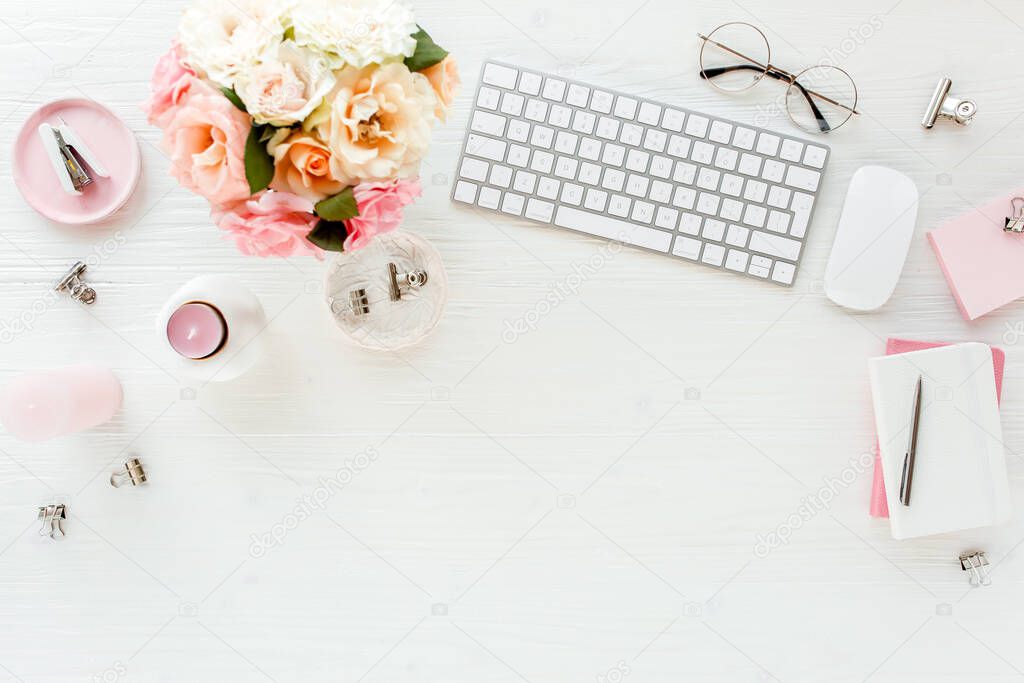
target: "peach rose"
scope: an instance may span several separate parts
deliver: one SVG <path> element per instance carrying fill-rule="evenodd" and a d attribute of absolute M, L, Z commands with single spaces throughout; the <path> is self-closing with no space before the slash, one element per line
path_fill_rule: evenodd
<path fill-rule="evenodd" d="M 195 72 L 183 63 L 184 53 L 179 43 L 174 41 L 170 50 L 158 60 L 151 79 L 151 96 L 142 106 L 149 123 L 162 128 L 173 115 L 172 109 L 177 106 L 188 92 L 191 85 L 194 81 Z"/>
<path fill-rule="evenodd" d="M 213 215 L 215 222 L 234 239 L 239 250 L 245 255 L 288 257 L 296 254 L 322 256 L 322 250 L 305 239 L 319 220 L 313 213 L 313 203 L 306 199 L 286 192 L 267 191 L 229 208 L 214 208 Z"/>
<path fill-rule="evenodd" d="M 171 174 L 185 187 L 206 198 L 216 205 L 223 205 L 249 198 L 251 194 L 245 174 L 244 157 L 245 145 L 251 126 L 249 117 L 237 108 L 221 93 L 194 78 L 187 95 L 169 118 L 161 146 L 171 159 Z"/>
<path fill-rule="evenodd" d="M 287 130 L 282 130 L 271 139 L 268 147 L 275 160 L 275 175 L 270 187 L 276 190 L 290 192 L 315 202 L 337 194 L 352 183 L 337 179 L 331 171 L 331 150 L 313 136 L 300 131 L 292 133 Z"/>
<path fill-rule="evenodd" d="M 455 98 L 461 85 L 461 79 L 457 64 L 454 58 L 449 55 L 439 63 L 420 72 L 427 78 L 433 88 L 438 100 L 438 105 L 434 114 L 443 122 L 447 121 L 448 109 Z"/>
<path fill-rule="evenodd" d="M 315 126 L 332 151 L 331 166 L 335 177 L 372 181 L 417 175 L 420 161 L 428 149 L 438 100 L 426 77 L 418 73 L 413 73 L 400 61 L 378 66 L 373 65 L 362 69 L 347 67 L 336 74 L 337 84 L 334 93 L 306 124 L 311 127 Z"/>

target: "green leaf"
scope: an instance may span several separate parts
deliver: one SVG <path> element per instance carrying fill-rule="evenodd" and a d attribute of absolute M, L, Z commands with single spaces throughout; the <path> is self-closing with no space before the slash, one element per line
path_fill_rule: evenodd
<path fill-rule="evenodd" d="M 326 220 L 320 220 L 314 228 L 307 236 L 307 240 L 326 251 L 343 252 L 343 244 L 348 234 L 347 229 L 344 223 Z"/>
<path fill-rule="evenodd" d="M 265 125 L 261 127 L 262 131 L 259 137 L 259 143 L 265 143 L 272 139 L 279 129 L 274 127 L 270 125 Z"/>
<path fill-rule="evenodd" d="M 331 222 L 339 222 L 351 219 L 359 215 L 358 206 L 354 196 L 353 187 L 349 187 L 338 194 L 317 203 L 315 207 L 315 211 L 318 216 Z"/>
<path fill-rule="evenodd" d="M 246 178 L 249 184 L 250 191 L 255 194 L 268 187 L 273 178 L 275 169 L 274 162 L 265 145 L 260 139 L 264 126 L 253 126 L 251 130 L 246 143 L 244 161 Z"/>
<path fill-rule="evenodd" d="M 245 105 L 233 88 L 222 87 L 221 91 L 232 103 L 235 107 L 244 112 L 248 113 Z"/>
<path fill-rule="evenodd" d="M 416 72 L 421 71 L 437 64 L 444 60 L 449 53 L 434 42 L 426 31 L 420 28 L 413 36 L 417 42 L 414 54 L 403 61 L 410 71 Z"/>

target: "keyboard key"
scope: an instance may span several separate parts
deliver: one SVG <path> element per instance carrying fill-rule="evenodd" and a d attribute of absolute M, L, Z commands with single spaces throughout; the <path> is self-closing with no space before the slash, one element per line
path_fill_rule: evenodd
<path fill-rule="evenodd" d="M 607 140 L 617 140 L 620 125 L 619 121 L 606 117 L 601 117 L 598 122 L 596 131 L 598 136 Z"/>
<path fill-rule="evenodd" d="M 641 201 L 635 201 L 631 215 L 632 220 L 645 224 L 650 224 L 654 216 L 655 206 L 647 202 Z"/>
<path fill-rule="evenodd" d="M 690 158 L 694 161 L 701 164 L 710 164 L 715 152 L 715 147 L 709 143 L 698 141 L 693 143 L 690 154 Z"/>
<path fill-rule="evenodd" d="M 686 209 L 692 209 L 694 206 L 696 198 L 696 191 L 690 188 L 682 187 L 677 187 L 673 195 L 672 202 L 674 206 Z"/>
<path fill-rule="evenodd" d="M 490 138 L 473 134 L 470 134 L 467 139 L 466 148 L 466 153 L 471 155 L 496 161 L 504 161 L 508 143 Z"/>
<path fill-rule="evenodd" d="M 625 144 L 633 146 L 638 146 L 641 144 L 643 137 L 643 128 L 635 124 L 627 123 L 622 126 L 619 140 Z"/>
<path fill-rule="evenodd" d="M 791 264 L 782 262 L 776 262 L 772 275 L 773 280 L 787 285 L 792 283 L 795 273 L 795 266 Z"/>
<path fill-rule="evenodd" d="M 570 84 L 566 97 L 566 103 L 573 106 L 582 108 L 588 105 L 590 97 L 590 89 L 586 87 L 576 84 Z"/>
<path fill-rule="evenodd" d="M 625 181 L 625 173 L 616 169 L 606 169 L 602 183 L 602 187 L 609 190 L 616 191 L 622 191 Z"/>
<path fill-rule="evenodd" d="M 579 161 L 571 157 L 559 156 L 555 166 L 555 175 L 561 178 L 571 180 L 575 179 L 579 164 Z"/>
<path fill-rule="evenodd" d="M 730 224 L 728 230 L 726 237 L 726 241 L 729 245 L 741 248 L 745 247 L 749 237 L 750 231 L 749 229 L 735 224 Z"/>
<path fill-rule="evenodd" d="M 543 175 L 551 174 L 554 163 L 554 155 L 550 153 L 538 150 L 534 152 L 530 167 L 533 170 Z"/>
<path fill-rule="evenodd" d="M 714 244 L 705 244 L 704 250 L 701 257 L 701 261 L 710 265 L 721 266 L 722 264 L 725 253 L 725 248 L 720 245 Z"/>
<path fill-rule="evenodd" d="M 720 199 L 717 195 L 701 192 L 698 197 L 698 200 L 696 206 L 697 211 L 712 216 L 717 215 L 718 208 L 720 203 Z"/>
<path fill-rule="evenodd" d="M 780 139 L 778 136 L 768 133 L 763 132 L 759 135 L 756 147 L 756 151 L 760 154 L 768 156 L 775 156 L 778 150 Z"/>
<path fill-rule="evenodd" d="M 699 235 L 703 219 L 697 215 L 689 213 L 683 213 L 680 220 L 679 231 L 691 235 L 695 236 Z"/>
<path fill-rule="evenodd" d="M 787 139 L 782 142 L 781 149 L 779 155 L 782 159 L 793 162 L 799 162 L 802 157 L 804 145 L 801 143 L 794 140 Z"/>
<path fill-rule="evenodd" d="M 462 177 L 481 182 L 485 181 L 489 170 L 489 165 L 484 161 L 472 158 L 464 158 L 460 168 L 460 176 Z"/>
<path fill-rule="evenodd" d="M 708 134 L 708 139 L 721 144 L 728 144 L 731 139 L 733 128 L 731 124 L 721 121 L 713 121 Z"/>
<path fill-rule="evenodd" d="M 721 193 L 734 197 L 739 197 L 743 185 L 744 180 L 740 177 L 732 174 L 724 174 L 721 182 L 720 189 Z"/>
<path fill-rule="evenodd" d="M 651 187 L 648 198 L 655 202 L 662 204 L 668 204 L 672 195 L 673 186 L 668 183 L 660 181 L 654 181 L 651 185 Z"/>
<path fill-rule="evenodd" d="M 525 168 L 528 166 L 530 154 L 530 148 L 519 145 L 513 144 L 509 147 L 508 156 L 506 160 L 508 164 L 521 168 Z"/>
<path fill-rule="evenodd" d="M 664 152 L 667 140 L 667 135 L 662 131 L 653 129 L 649 129 L 644 137 L 643 147 L 651 151 L 660 153 Z"/>
<path fill-rule="evenodd" d="M 640 106 L 637 118 L 638 121 L 649 126 L 656 126 L 660 123 L 662 108 L 658 105 L 648 102 L 643 102 Z"/>
<path fill-rule="evenodd" d="M 586 195 L 584 205 L 587 208 L 596 211 L 603 212 L 607 204 L 608 193 L 600 190 L 588 189 Z"/>
<path fill-rule="evenodd" d="M 555 225 L 585 232 L 589 234 L 629 244 L 667 253 L 672 239 L 671 233 L 618 220 L 582 211 L 568 207 L 562 206 L 557 209 L 554 221 Z"/>
<path fill-rule="evenodd" d="M 778 258 L 783 258 L 793 262 L 798 259 L 801 249 L 801 242 L 784 237 L 759 231 L 752 231 L 748 248 L 752 250 Z"/>
<path fill-rule="evenodd" d="M 695 179 L 698 167 L 694 164 L 683 162 L 677 162 L 673 176 L 675 182 L 687 185 L 692 185 Z"/>
<path fill-rule="evenodd" d="M 582 111 L 577 111 L 574 116 L 572 125 L 572 129 L 577 132 L 587 135 L 593 134 L 597 119 L 596 115 L 590 112 Z"/>
<path fill-rule="evenodd" d="M 730 171 L 735 170 L 738 157 L 738 153 L 734 149 L 724 148 L 719 148 L 715 156 L 714 165 L 719 168 Z"/>
<path fill-rule="evenodd" d="M 618 96 L 615 102 L 614 113 L 617 117 L 629 120 L 633 120 L 637 110 L 638 104 L 637 100 L 628 97 Z"/>
<path fill-rule="evenodd" d="M 520 120 L 513 120 L 509 122 L 507 137 L 511 140 L 519 142 L 525 142 L 529 139 L 530 129 L 530 124 Z"/>
<path fill-rule="evenodd" d="M 493 111 L 497 110 L 501 97 L 500 91 L 494 89 L 483 85 L 478 92 L 477 103 L 479 107 Z"/>
<path fill-rule="evenodd" d="M 622 165 L 624 161 L 626 152 L 625 148 L 614 144 L 606 144 L 602 158 L 602 162 L 608 165 L 617 167 Z"/>
<path fill-rule="evenodd" d="M 709 118 L 695 114 L 691 114 L 686 121 L 685 131 L 688 136 L 701 138 L 705 137 L 709 123 Z"/>
<path fill-rule="evenodd" d="M 474 184 L 466 181 L 459 180 L 456 185 L 454 195 L 455 200 L 458 201 L 471 204 L 475 201 L 478 187 Z"/>
<path fill-rule="evenodd" d="M 731 248 L 728 252 L 725 263 L 725 268 L 738 272 L 745 272 L 749 258 L 749 254 Z"/>
<path fill-rule="evenodd" d="M 794 213 L 792 223 L 789 234 L 794 237 L 801 238 L 805 236 L 814 200 L 813 196 L 803 193 L 798 192 L 793 195 L 790 208 Z"/>
<path fill-rule="evenodd" d="M 744 223 L 755 227 L 763 227 L 766 219 L 767 211 L 765 208 L 754 205 L 747 205 L 746 211 L 743 220 Z"/>
<path fill-rule="evenodd" d="M 596 90 L 593 93 L 590 107 L 596 111 L 605 114 L 611 113 L 614 100 L 614 96 L 607 92 Z"/>
<path fill-rule="evenodd" d="M 821 173 L 797 166 L 789 166 L 786 175 L 785 184 L 791 187 L 809 192 L 814 192 L 817 190 Z"/>
<path fill-rule="evenodd" d="M 776 186 L 772 186 L 768 192 L 767 201 L 766 203 L 770 206 L 780 209 L 784 209 L 788 207 L 789 202 L 791 195 L 791 191 L 783 187 Z"/>
<path fill-rule="evenodd" d="M 782 234 L 786 234 L 788 230 L 790 221 L 790 216 L 785 213 L 773 210 L 769 212 L 766 227 L 768 230 Z"/>
<path fill-rule="evenodd" d="M 564 131 L 559 131 L 556 136 L 554 150 L 562 154 L 575 154 L 580 137 L 575 134 Z"/>
<path fill-rule="evenodd" d="M 608 212 L 614 216 L 623 217 L 623 218 L 628 216 L 632 200 L 624 196 L 615 194 L 611 196 L 608 208 Z"/>
<path fill-rule="evenodd" d="M 502 116 L 483 111 L 478 110 L 474 112 L 471 124 L 471 130 L 497 137 L 501 137 L 505 130 L 506 118 Z"/>
<path fill-rule="evenodd" d="M 706 219 L 704 222 L 704 226 L 701 235 L 704 239 L 720 242 L 724 235 L 726 227 L 725 223 L 719 220 L 713 219 Z"/>
<path fill-rule="evenodd" d="M 720 172 L 710 168 L 701 168 L 698 174 L 696 183 L 698 187 L 708 190 L 713 191 L 717 189 L 721 175 Z"/>
<path fill-rule="evenodd" d="M 825 163 L 827 156 L 827 150 L 816 146 L 808 145 L 805 151 L 803 161 L 804 164 L 818 169 L 822 169 Z"/>
<path fill-rule="evenodd" d="M 773 261 L 767 257 L 751 254 L 750 265 L 747 272 L 752 275 L 763 278 L 768 278 L 769 276 Z"/>
<path fill-rule="evenodd" d="M 703 243 L 695 239 L 680 236 L 676 238 L 672 251 L 675 255 L 692 260 L 698 260 Z"/>
<path fill-rule="evenodd" d="M 646 197 L 650 182 L 648 178 L 638 175 L 630 174 L 627 180 L 625 188 L 626 193 L 635 197 Z"/>
<path fill-rule="evenodd" d="M 552 129 L 545 126 L 536 125 L 538 126 L 534 126 L 531 138 L 531 144 L 536 147 L 541 147 L 549 150 L 552 147 L 555 131 Z"/>
<path fill-rule="evenodd" d="M 724 219 L 730 221 L 737 221 L 742 217 L 744 204 L 734 199 L 724 199 L 719 214 Z"/>
<path fill-rule="evenodd" d="M 548 118 L 548 122 L 552 125 L 558 128 L 569 128 L 572 117 L 572 110 L 566 106 L 560 105 L 555 105 L 551 107 Z"/>
<path fill-rule="evenodd" d="M 625 165 L 627 169 L 635 172 L 642 173 L 646 172 L 650 157 L 650 154 L 637 150 L 629 150 L 626 157 Z"/>
<path fill-rule="evenodd" d="M 555 205 L 551 203 L 532 198 L 527 201 L 525 215 L 526 218 L 544 223 L 550 223 L 554 213 Z"/>
<path fill-rule="evenodd" d="M 674 230 L 679 214 L 677 210 L 664 207 L 659 207 L 656 213 L 654 222 L 656 226 L 670 230 Z"/>
<path fill-rule="evenodd" d="M 649 173 L 654 176 L 667 179 L 671 176 L 673 167 L 673 162 L 666 157 L 660 156 L 655 156 L 652 160 Z"/>
<path fill-rule="evenodd" d="M 525 108 L 525 117 L 530 120 L 537 122 L 545 122 L 548 110 L 548 104 L 540 100 L 530 99 Z"/>
<path fill-rule="evenodd" d="M 522 196 L 510 193 L 506 193 L 502 202 L 501 211 L 508 214 L 515 215 L 521 215 L 525 204 L 525 198 Z"/>
<path fill-rule="evenodd" d="M 575 206 L 579 206 L 583 200 L 584 192 L 584 188 L 578 185 L 571 183 L 565 183 L 561 195 L 561 201 Z"/>
<path fill-rule="evenodd" d="M 510 186 L 513 173 L 512 169 L 508 167 L 500 165 L 496 165 L 491 168 L 490 179 L 490 184 L 505 188 Z"/>
<path fill-rule="evenodd" d="M 518 70 L 506 66 L 490 63 L 488 63 L 484 69 L 483 80 L 485 83 L 509 90 L 515 89 L 518 76 Z"/>
<path fill-rule="evenodd" d="M 502 193 L 497 189 L 489 187 L 482 187 L 480 190 L 477 205 L 483 208 L 494 210 L 498 210 L 500 202 L 502 198 Z"/>
<path fill-rule="evenodd" d="M 550 78 L 545 79 L 542 94 L 543 99 L 561 102 L 566 89 L 566 82 L 558 79 Z"/>
<path fill-rule="evenodd" d="M 738 127 L 734 134 L 732 144 L 735 146 L 745 150 L 752 150 L 756 139 L 756 132 L 750 128 Z"/>
<path fill-rule="evenodd" d="M 749 180 L 746 184 L 743 197 L 749 201 L 760 203 L 764 201 L 766 192 L 769 186 L 762 182 L 754 180 Z"/>
<path fill-rule="evenodd" d="M 548 177 L 541 177 L 538 183 L 537 194 L 541 197 L 548 199 L 555 199 L 558 195 L 561 182 Z"/>
<path fill-rule="evenodd" d="M 579 154 L 582 158 L 597 161 L 600 157 L 602 147 L 602 143 L 593 138 L 583 138 L 580 144 Z"/>
<path fill-rule="evenodd" d="M 542 77 L 536 74 L 527 72 L 523 72 L 520 77 L 519 84 L 519 91 L 529 95 L 535 96 L 539 95 L 542 82 Z"/>
<path fill-rule="evenodd" d="M 741 157 L 738 166 L 739 172 L 745 175 L 756 177 L 760 173 L 761 167 L 761 158 L 755 155 L 744 153 Z"/>
<path fill-rule="evenodd" d="M 676 135 L 672 135 L 669 141 L 668 150 L 669 154 L 678 158 L 683 159 L 687 158 L 690 149 L 691 143 L 689 139 Z"/>
<path fill-rule="evenodd" d="M 670 131 L 681 133 L 685 119 L 685 114 L 682 112 L 674 109 L 668 108 L 665 112 L 661 126 Z"/>
<path fill-rule="evenodd" d="M 510 92 L 504 94 L 501 104 L 501 112 L 511 116 L 520 116 L 523 110 L 525 99 L 522 95 Z"/>
<path fill-rule="evenodd" d="M 595 186 L 599 184 L 603 170 L 601 166 L 592 163 L 584 162 L 580 166 L 579 174 L 576 179 L 585 184 Z"/>
<path fill-rule="evenodd" d="M 532 173 L 524 171 L 517 171 L 514 178 L 513 185 L 513 189 L 524 194 L 533 194 L 536 184 L 537 176 Z"/>
<path fill-rule="evenodd" d="M 761 177 L 771 183 L 778 183 L 782 181 L 785 171 L 785 164 L 782 163 L 775 160 L 766 160 L 762 168 Z"/>

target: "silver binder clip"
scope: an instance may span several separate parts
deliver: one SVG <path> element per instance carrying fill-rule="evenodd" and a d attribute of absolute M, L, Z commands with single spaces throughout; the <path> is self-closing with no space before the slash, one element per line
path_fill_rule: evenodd
<path fill-rule="evenodd" d="M 391 302 L 396 302 L 401 299 L 403 292 L 413 289 L 417 289 L 423 286 L 428 281 L 428 276 L 426 270 L 418 270 L 405 273 L 398 273 L 397 266 L 393 263 L 388 263 L 389 289 L 389 294 Z"/>
<path fill-rule="evenodd" d="M 42 525 L 39 533 L 42 536 L 47 536 L 54 540 L 58 540 L 64 537 L 63 520 L 67 519 L 67 507 L 63 504 L 55 503 L 49 505 L 38 507 L 37 519 L 42 521 Z"/>
<path fill-rule="evenodd" d="M 369 314 L 370 308 L 367 292 L 365 288 L 359 288 L 351 291 L 349 295 L 349 303 L 351 312 L 358 317 Z"/>
<path fill-rule="evenodd" d="M 38 131 L 44 148 L 63 189 L 69 194 L 80 195 L 83 189 L 95 181 L 89 173 L 89 168 L 97 175 L 105 178 L 109 177 L 109 173 L 87 145 L 79 138 L 75 132 L 62 118 L 58 117 L 60 125 L 55 127 L 47 123 L 40 124 Z"/>
<path fill-rule="evenodd" d="M 141 462 L 138 458 L 132 458 L 124 463 L 122 467 L 112 473 L 110 479 L 110 484 L 116 488 L 129 483 L 133 486 L 137 486 L 146 483 L 148 479 L 144 468 Z"/>
<path fill-rule="evenodd" d="M 1011 199 L 1011 215 L 1006 218 L 1004 231 L 1019 234 L 1024 232 L 1024 197 L 1015 197 Z"/>
<path fill-rule="evenodd" d="M 81 279 L 87 268 L 84 262 L 78 261 L 73 264 L 65 274 L 55 283 L 54 287 L 55 291 L 62 292 L 66 291 L 73 299 L 86 305 L 90 305 L 94 303 L 97 295 L 94 289 L 83 283 Z"/>
<path fill-rule="evenodd" d="M 972 587 L 985 586 L 991 585 L 991 581 L 989 571 L 989 562 L 984 552 L 962 553 L 959 558 L 962 570 L 969 572 L 969 581 Z"/>
<path fill-rule="evenodd" d="M 952 83 L 948 77 L 943 77 L 939 81 L 934 91 L 921 125 L 927 129 L 931 129 L 939 118 L 948 119 L 960 125 L 969 125 L 977 111 L 977 105 L 972 100 L 960 100 L 949 95 Z"/>

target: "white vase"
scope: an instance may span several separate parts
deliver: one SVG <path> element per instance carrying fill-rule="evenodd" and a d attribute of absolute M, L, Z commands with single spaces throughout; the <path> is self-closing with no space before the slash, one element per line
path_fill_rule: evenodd
<path fill-rule="evenodd" d="M 424 238 L 404 230 L 377 236 L 368 246 L 355 251 L 336 254 L 329 263 L 325 279 L 325 297 L 331 315 L 348 340 L 363 348 L 393 351 L 419 343 L 434 330 L 442 318 L 448 295 L 447 275 L 439 252 Z M 397 301 L 392 299 L 389 267 L 392 263 L 399 276 L 413 272 L 426 279 L 420 286 L 403 284 Z"/>
<path fill-rule="evenodd" d="M 167 300 L 156 321 L 156 332 L 164 358 L 190 379 L 202 382 L 233 380 L 248 371 L 264 355 L 261 333 L 268 323 L 263 307 L 257 297 L 234 278 L 218 275 L 199 276 L 185 284 Z M 178 353 L 168 339 L 168 323 L 175 312 L 182 306 L 190 303 L 203 303 L 215 309 L 223 319 L 226 335 L 223 343 L 213 354 L 201 359 L 188 358 Z"/>

